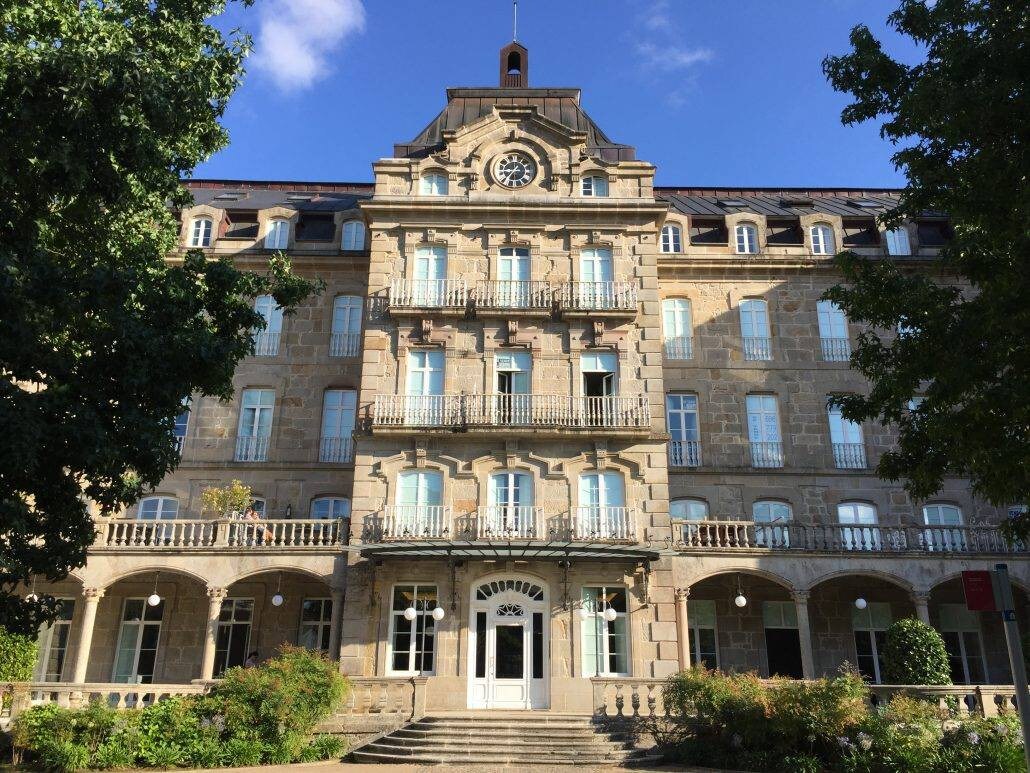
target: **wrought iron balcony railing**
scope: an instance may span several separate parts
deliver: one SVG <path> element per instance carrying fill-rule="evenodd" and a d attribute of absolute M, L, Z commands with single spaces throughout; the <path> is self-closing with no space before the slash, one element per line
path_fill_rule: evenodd
<path fill-rule="evenodd" d="M 263 462 L 267 461 L 270 437 L 260 436 L 251 436 L 237 436 L 236 443 L 234 460 L 238 462 Z"/>
<path fill-rule="evenodd" d="M 822 360 L 829 362 L 847 362 L 850 358 L 851 350 L 849 338 L 821 338 L 821 344 Z"/>
<path fill-rule="evenodd" d="M 543 281 L 494 280 L 479 282 L 476 287 L 474 298 L 476 308 L 551 311 L 556 303 L 556 285 Z"/>
<path fill-rule="evenodd" d="M 669 467 L 701 467 L 701 445 L 700 441 L 694 440 L 672 440 L 669 444 Z"/>
<path fill-rule="evenodd" d="M 860 443 L 833 443 L 832 446 L 835 467 L 839 469 L 865 469 L 867 465 L 866 462 L 866 456 L 864 444 Z"/>
<path fill-rule="evenodd" d="M 349 463 L 353 461 L 354 455 L 354 445 L 352 437 L 322 437 L 320 441 L 319 458 L 319 462 L 330 463 Z"/>
<path fill-rule="evenodd" d="M 582 506 L 574 509 L 572 519 L 572 534 L 576 540 L 636 540 L 636 512 L 633 508 L 608 506 Z"/>
<path fill-rule="evenodd" d="M 771 339 L 768 337 L 743 337 L 743 345 L 744 359 L 751 361 L 764 361 L 772 359 L 771 344 Z"/>
<path fill-rule="evenodd" d="M 360 353 L 361 345 L 361 333 L 339 333 L 335 332 L 331 334 L 329 355 L 332 357 L 355 357 Z"/>
<path fill-rule="evenodd" d="M 497 540 L 510 539 L 531 540 L 544 538 L 542 508 L 529 506 L 494 505 L 477 508 L 475 535 L 480 539 Z"/>
<path fill-rule="evenodd" d="M 471 289 L 466 279 L 394 279 L 389 289 L 389 306 L 396 309 L 414 308 L 464 310 L 470 303 L 480 309 L 502 309 L 550 312 L 557 308 L 564 311 L 635 312 L 638 304 L 637 286 L 632 282 L 615 281 L 550 283 L 545 281 L 499 280 L 480 281 Z"/>
<path fill-rule="evenodd" d="M 281 331 L 275 330 L 262 330 L 254 334 L 254 356 L 276 356 L 279 350 Z"/>
<path fill-rule="evenodd" d="M 635 311 L 638 305 L 636 285 L 628 282 L 616 281 L 602 281 L 600 282 L 569 282 L 562 285 L 559 294 L 561 309 L 571 311 Z"/>
<path fill-rule="evenodd" d="M 784 464 L 784 459 L 783 446 L 782 442 L 751 442 L 750 446 L 752 462 L 752 466 L 756 468 L 781 468 Z"/>
<path fill-rule="evenodd" d="M 452 309 L 466 307 L 469 299 L 469 292 L 466 279 L 394 279 L 390 286 L 389 301 L 391 307 L 402 307 Z"/>
<path fill-rule="evenodd" d="M 693 355 L 692 342 L 692 337 L 686 336 L 668 337 L 664 339 L 664 348 L 665 358 L 669 360 L 687 360 L 692 359 Z"/>

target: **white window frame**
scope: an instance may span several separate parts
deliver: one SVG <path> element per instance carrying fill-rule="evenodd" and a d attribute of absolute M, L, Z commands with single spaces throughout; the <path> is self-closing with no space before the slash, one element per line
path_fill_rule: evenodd
<path fill-rule="evenodd" d="M 153 683 L 153 678 L 158 669 L 161 652 L 161 636 L 164 622 L 165 598 L 161 603 L 161 620 L 145 620 L 147 610 L 152 608 L 147 603 L 147 599 L 140 597 L 127 597 L 123 599 L 119 620 L 118 632 L 115 642 L 115 653 L 111 671 L 111 683 Z M 131 674 L 127 674 L 127 678 L 138 678 L 139 664 L 143 634 L 146 626 L 157 626 L 156 645 L 154 649 L 154 673 L 150 674 L 151 682 L 118 682 L 117 677 L 123 630 L 127 623 L 138 626 L 133 650 L 134 654 Z M 139 621 L 125 620 L 127 605 L 135 600 L 141 603 L 142 613 Z"/>
<path fill-rule="evenodd" d="M 448 195 L 449 189 L 449 181 L 446 174 L 439 172 L 429 172 L 420 176 L 419 187 L 419 193 L 423 196 L 444 196 Z"/>
<path fill-rule="evenodd" d="M 685 498 L 677 498 L 670 500 L 670 519 L 673 525 L 674 533 L 678 525 L 680 532 L 680 539 L 689 544 L 695 542 L 698 536 L 698 527 L 692 524 L 708 521 L 710 517 L 709 503 L 705 499 L 687 497 Z"/>
<path fill-rule="evenodd" d="M 882 545 L 882 537 L 878 522 L 878 512 L 875 506 L 866 502 L 856 501 L 844 501 L 837 504 L 837 516 L 840 529 L 841 549 L 851 551 L 881 550 Z"/>
<path fill-rule="evenodd" d="M 349 520 L 351 516 L 351 500 L 345 497 L 329 496 L 314 497 L 310 502 L 309 518 L 313 520 Z M 326 503 L 327 512 L 324 515 L 317 512 L 321 503 Z"/>
<path fill-rule="evenodd" d="M 283 309 L 279 307 L 272 295 L 266 294 L 254 297 L 254 310 L 265 320 L 265 327 L 261 329 L 254 328 L 253 334 L 255 341 L 255 356 L 273 356 L 278 355 L 284 315 Z"/>
<path fill-rule="evenodd" d="M 887 230 L 885 236 L 887 251 L 890 256 L 907 256 L 912 254 L 910 239 L 907 229 L 903 226 L 898 228 Z"/>
<path fill-rule="evenodd" d="M 365 224 L 362 220 L 353 219 L 344 222 L 342 227 L 341 240 L 341 249 L 344 251 L 364 251 L 367 237 L 367 230 Z"/>
<path fill-rule="evenodd" d="M 885 633 L 887 629 L 873 624 L 873 614 L 877 609 L 881 611 L 886 610 L 886 619 L 892 620 L 890 602 L 867 602 L 867 607 L 863 611 L 852 607 L 852 623 L 853 639 L 856 650 L 856 658 L 855 667 L 858 668 L 858 662 L 857 641 L 859 634 L 864 634 L 868 637 L 873 661 L 873 684 L 883 684 L 883 676 L 880 666 L 881 655 L 875 634 L 879 632 Z M 860 617 L 866 619 L 860 621 Z"/>
<path fill-rule="evenodd" d="M 289 221 L 282 218 L 276 218 L 268 221 L 264 244 L 264 249 L 275 250 L 283 250 L 287 248 L 289 241 Z"/>
<path fill-rule="evenodd" d="M 153 495 L 141 499 L 137 508 L 136 520 L 149 521 L 175 520 L 178 516 L 179 504 L 177 498 L 164 495 Z M 156 502 L 156 505 L 151 512 L 144 512 L 150 510 L 149 505 Z"/>
<path fill-rule="evenodd" d="M 314 631 L 316 646 L 308 651 L 328 653 L 332 632 L 331 628 L 333 599 L 329 597 L 304 597 L 301 601 L 297 645 L 303 647 L 305 631 L 310 630 Z M 318 621 L 304 619 L 305 605 L 310 602 L 319 602 L 319 617 Z M 326 647 L 321 646 L 324 639 L 326 643 Z"/>
<path fill-rule="evenodd" d="M 71 627 L 74 619 L 75 607 L 75 598 L 69 598 L 61 597 L 56 599 L 59 605 L 58 616 L 51 622 L 41 627 L 38 638 L 39 654 L 35 671 L 37 681 L 50 682 L 58 682 L 62 681 L 64 673 L 68 666 L 68 654 L 71 637 Z M 49 667 L 54 655 L 59 653 L 59 670 L 54 673 L 50 672 Z M 63 646 L 54 646 L 60 642 L 63 634 Z M 70 614 L 65 617 L 65 610 Z"/>
<path fill-rule="evenodd" d="M 960 507 L 946 502 L 927 503 L 922 508 L 923 524 L 928 527 L 924 532 L 924 540 L 928 549 L 935 551 L 953 552 L 965 550 L 967 546 L 965 532 L 960 528 L 964 526 L 964 515 Z M 955 513 L 954 523 L 944 517 L 947 514 Z"/>
<path fill-rule="evenodd" d="M 817 223 L 812 225 L 809 229 L 812 253 L 813 255 L 828 256 L 836 254 L 836 244 L 833 227 L 827 223 Z"/>
<path fill-rule="evenodd" d="M 418 609 L 419 589 L 431 589 L 437 607 L 440 604 L 439 586 L 435 583 L 397 582 L 391 586 L 387 609 L 389 620 L 386 659 L 386 674 L 397 676 L 431 676 L 436 674 L 439 655 L 438 647 L 439 631 L 432 616 L 432 609 Z M 411 629 L 408 651 L 408 669 L 401 670 L 393 668 L 394 662 L 397 617 L 403 618 L 403 610 L 393 610 L 395 591 L 403 587 L 412 587 L 416 605 L 417 614 L 415 620 L 410 621 Z M 417 628 L 418 615 L 423 615 L 423 637 L 427 626 L 432 624 L 433 636 L 433 669 L 415 669 Z"/>
<path fill-rule="evenodd" d="M 755 544 L 760 547 L 790 547 L 790 542 L 789 526 L 793 523 L 793 513 L 792 506 L 788 503 L 777 500 L 756 500 L 752 506 L 752 520 L 755 525 Z"/>
<path fill-rule="evenodd" d="M 748 434 L 749 442 L 770 443 L 782 443 L 782 437 L 777 396 L 769 394 L 748 394 L 746 398 L 746 410 L 748 422 Z"/>
<path fill-rule="evenodd" d="M 662 305 L 662 317 L 665 355 L 667 359 L 685 360 L 692 359 L 693 354 L 692 347 L 693 334 L 692 321 L 692 304 L 689 298 L 680 297 L 663 298 Z"/>
<path fill-rule="evenodd" d="M 357 392 L 352 389 L 326 389 L 323 395 L 323 407 L 321 423 L 321 434 L 320 438 L 323 443 L 328 439 L 348 440 L 352 438 L 355 425 L 357 409 Z M 349 451 L 344 454 L 349 456 Z"/>
<path fill-rule="evenodd" d="M 843 310 L 833 301 L 821 300 L 817 302 L 817 317 L 822 353 L 824 361 L 847 361 L 850 355 L 850 339 L 847 316 Z"/>
<path fill-rule="evenodd" d="M 679 225 L 672 223 L 667 223 L 662 228 L 661 232 L 660 249 L 662 253 L 671 254 L 682 252 L 682 230 Z"/>
<path fill-rule="evenodd" d="M 178 450 L 181 455 L 189 429 L 191 409 L 191 400 L 190 396 L 186 396 L 182 400 L 181 404 L 183 408 L 176 416 L 174 420 L 173 435 Z"/>
<path fill-rule="evenodd" d="M 974 634 L 978 641 L 980 653 L 980 665 L 984 678 L 984 683 L 988 683 L 990 677 L 984 644 L 982 628 L 978 619 L 969 625 L 953 624 L 946 619 L 950 616 L 945 614 L 945 608 L 953 608 L 959 617 L 972 617 L 978 614 L 967 610 L 964 604 L 943 603 L 938 607 L 939 630 L 942 635 L 946 633 L 958 634 L 959 652 L 957 656 L 961 658 L 964 682 L 968 685 L 977 683 L 972 682 L 969 666 L 970 659 L 974 657 L 967 651 L 965 634 Z M 951 656 L 949 651 L 949 668 Z"/>
<path fill-rule="evenodd" d="M 827 417 L 831 446 L 834 451 L 835 463 L 838 468 L 847 468 L 853 466 L 860 469 L 865 469 L 865 455 L 864 432 L 861 424 L 844 419 L 841 406 L 827 402 Z M 860 466 L 847 464 L 847 457 L 838 460 L 838 455 L 835 450 L 837 446 L 857 446 L 861 448 L 862 462 Z"/>
<path fill-rule="evenodd" d="M 759 253 L 758 229 L 756 224 L 749 222 L 737 223 L 734 230 L 736 253 L 753 255 Z"/>
<path fill-rule="evenodd" d="M 346 295 L 339 295 L 334 298 L 332 314 L 330 349 L 330 356 L 356 356 L 360 351 L 362 323 L 363 319 L 363 300 L 360 296 Z"/>
<path fill-rule="evenodd" d="M 695 668 L 701 666 L 700 649 L 700 631 L 705 630 L 712 630 L 715 646 L 714 654 L 715 658 L 715 663 L 708 666 L 713 669 L 720 669 L 720 657 L 718 635 L 718 623 L 717 606 L 714 600 L 700 600 L 688 601 L 688 622 L 690 641 L 690 665 Z M 712 609 L 711 626 L 702 626 L 694 611 L 701 604 Z"/>
<path fill-rule="evenodd" d="M 763 298 L 748 297 L 741 299 L 738 309 L 739 313 L 742 344 L 745 360 L 754 361 L 767 361 L 772 359 L 771 330 L 768 301 Z"/>
<path fill-rule="evenodd" d="M 216 627 L 215 644 L 215 664 L 214 677 L 219 679 L 229 667 L 227 662 L 229 653 L 232 649 L 233 626 L 237 624 L 247 624 L 246 642 L 243 648 L 245 663 L 249 656 L 256 614 L 256 606 L 255 599 L 251 597 L 228 597 L 222 600 Z M 239 602 L 250 602 L 250 620 L 235 620 Z M 220 651 L 218 644 L 222 627 L 230 629 L 226 649 Z M 225 660 L 222 671 L 217 670 L 217 664 L 219 652 L 225 652 Z M 221 620 L 222 609 L 230 603 L 230 619 L 225 621 Z"/>
<path fill-rule="evenodd" d="M 581 665 L 584 677 L 611 677 L 630 676 L 632 668 L 632 634 L 628 612 L 630 597 L 628 587 L 620 584 L 601 584 L 583 583 L 580 594 L 582 608 L 587 611 L 580 624 L 581 635 L 580 642 L 582 654 Z M 616 619 L 610 623 L 603 618 L 606 607 L 593 609 L 588 607 L 586 596 L 588 588 L 597 591 L 596 598 L 600 599 L 604 597 L 609 589 L 622 591 L 627 610 L 621 612 L 615 609 Z M 625 651 L 612 653 L 609 627 L 617 625 L 621 620 L 625 633 L 622 637 Z M 586 642 L 588 636 L 593 637 L 596 643 L 601 645 L 600 650 L 595 652 L 595 662 L 592 668 L 587 667 L 585 656 L 587 651 Z M 610 660 L 613 654 L 617 657 L 622 656 L 626 667 L 626 671 L 611 671 Z M 599 624 L 604 634 L 598 633 Z M 601 668 L 597 668 L 599 660 Z"/>
<path fill-rule="evenodd" d="M 599 175 L 589 175 L 582 178 L 581 183 L 581 195 L 585 197 L 609 197 L 609 182 L 606 177 Z"/>
<path fill-rule="evenodd" d="M 241 394 L 241 406 L 238 430 L 238 436 L 244 437 L 270 437 L 271 434 L 275 399 L 275 390 L 257 387 L 255 388 L 245 388 Z M 249 425 L 251 430 L 245 434 L 244 428 Z M 263 421 L 267 414 L 267 420 L 262 428 Z M 252 419 L 247 418 L 252 415 Z"/>
<path fill-rule="evenodd" d="M 213 231 L 213 220 L 209 217 L 198 217 L 191 220 L 188 243 L 190 248 L 206 248 L 211 247 Z"/>

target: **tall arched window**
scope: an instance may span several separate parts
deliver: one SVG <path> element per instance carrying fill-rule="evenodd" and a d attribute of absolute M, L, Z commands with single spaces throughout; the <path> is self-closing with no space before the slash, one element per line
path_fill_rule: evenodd
<path fill-rule="evenodd" d="M 492 474 L 489 479 L 488 496 L 488 504 L 482 515 L 481 527 L 487 535 L 520 539 L 531 539 L 541 532 L 540 525 L 536 523 L 536 509 L 534 505 L 533 479 L 531 475 L 525 472 L 501 471 Z"/>
<path fill-rule="evenodd" d="M 923 516 L 924 522 L 928 528 L 924 532 L 924 540 L 929 549 L 937 551 L 964 551 L 966 547 L 966 538 L 963 529 L 963 518 L 961 510 L 957 506 L 946 504 L 930 504 L 923 507 Z"/>
<path fill-rule="evenodd" d="M 139 504 L 137 512 L 137 519 L 153 521 L 160 520 L 174 520 L 178 513 L 178 500 L 172 497 L 154 496 L 142 499 Z"/>
<path fill-rule="evenodd" d="M 204 217 L 193 219 L 190 230 L 189 246 L 195 248 L 205 248 L 210 246 L 213 227 L 213 221 L 209 218 Z"/>
<path fill-rule="evenodd" d="M 275 219 L 268 222 L 268 228 L 265 239 L 265 248 L 279 250 L 286 249 L 288 243 L 289 233 L 289 221 L 282 219 Z"/>
<path fill-rule="evenodd" d="M 708 504 L 705 500 L 690 498 L 682 498 L 670 501 L 670 517 L 673 522 L 673 529 L 680 528 L 679 538 L 689 545 L 695 545 L 699 543 L 699 532 L 697 527 L 691 524 L 709 519 L 709 509 Z"/>
<path fill-rule="evenodd" d="M 311 500 L 310 516 L 312 519 L 325 520 L 349 519 L 351 512 L 351 504 L 349 499 L 338 497 L 321 497 Z"/>
<path fill-rule="evenodd" d="M 432 172 L 421 176 L 419 187 L 420 195 L 433 196 L 443 196 L 448 194 L 448 179 L 444 174 Z"/>
<path fill-rule="evenodd" d="M 736 251 L 739 254 L 758 254 L 758 231 L 755 225 L 751 223 L 740 223 L 735 227 Z"/>
<path fill-rule="evenodd" d="M 792 510 L 789 504 L 776 501 L 756 501 L 753 506 L 753 519 L 755 523 L 755 545 L 762 547 L 790 547 L 789 526 L 792 520 Z"/>
<path fill-rule="evenodd" d="M 829 224 L 821 223 L 810 227 L 811 248 L 814 255 L 819 255 L 826 256 L 836 254 L 836 249 L 835 240 L 832 227 Z"/>
<path fill-rule="evenodd" d="M 442 476 L 440 472 L 421 470 L 407 470 L 402 472 L 398 476 L 392 528 L 390 536 L 399 537 L 443 537 L 445 528 L 449 530 L 450 524 L 445 522 L 445 512 L 450 509 L 442 505 Z"/>
<path fill-rule="evenodd" d="M 579 478 L 579 506 L 576 511 L 575 526 L 577 537 L 584 539 L 627 539 L 635 536 L 635 525 L 632 521 L 631 511 L 625 507 L 625 489 L 623 476 L 616 471 L 583 473 Z"/>
<path fill-rule="evenodd" d="M 365 249 L 366 233 L 365 224 L 359 220 L 351 220 L 344 223 L 342 231 L 342 250 L 347 251 L 360 251 Z"/>
<path fill-rule="evenodd" d="M 692 311 L 691 302 L 685 298 L 669 298 L 663 300 L 662 308 L 663 315 L 664 348 L 666 358 L 680 360 L 692 359 Z"/>
<path fill-rule="evenodd" d="M 609 194 L 609 187 L 607 178 L 595 175 L 582 178 L 581 183 L 581 195 L 587 197 L 607 197 Z"/>
<path fill-rule="evenodd" d="M 681 230 L 679 226 L 674 224 L 667 224 L 663 226 L 661 233 L 661 241 L 660 248 L 662 253 L 678 253 L 682 251 L 682 241 Z"/>

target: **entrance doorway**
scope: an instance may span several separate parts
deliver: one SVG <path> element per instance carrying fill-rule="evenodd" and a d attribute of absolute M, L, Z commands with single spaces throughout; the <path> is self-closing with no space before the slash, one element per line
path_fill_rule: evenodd
<path fill-rule="evenodd" d="M 470 610 L 469 651 L 469 708 L 526 709 L 546 709 L 549 705 L 547 670 L 546 636 L 548 620 L 546 594 L 542 585 L 529 579 L 505 577 L 476 583 L 473 588 Z"/>

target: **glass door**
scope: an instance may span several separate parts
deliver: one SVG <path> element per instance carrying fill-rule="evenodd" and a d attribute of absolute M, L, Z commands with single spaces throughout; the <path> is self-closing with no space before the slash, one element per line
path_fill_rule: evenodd
<path fill-rule="evenodd" d="M 497 394 L 494 409 L 494 423 L 512 425 L 525 425 L 531 423 L 531 399 L 529 395 L 531 386 L 531 354 L 527 352 L 513 352 L 495 355 L 496 384 Z"/>
<path fill-rule="evenodd" d="M 583 474 L 580 478 L 579 506 L 576 528 L 577 534 L 580 538 L 603 539 L 623 539 L 629 534 L 623 482 L 621 474 L 613 472 Z"/>
<path fill-rule="evenodd" d="M 443 306 L 446 298 L 446 247 L 419 247 L 416 252 L 412 288 L 412 295 L 413 305 L 420 306 Z"/>
<path fill-rule="evenodd" d="M 164 599 L 155 606 L 150 606 L 144 598 L 129 598 L 124 602 L 112 677 L 114 683 L 148 684 L 153 682 L 164 607 Z"/>
<path fill-rule="evenodd" d="M 396 505 L 396 536 L 442 536 L 442 477 L 438 472 L 422 471 L 405 471 L 400 474 Z"/>
<path fill-rule="evenodd" d="M 580 259 L 580 300 L 581 308 L 590 309 L 606 309 L 614 307 L 614 300 L 612 292 L 613 272 L 612 253 L 607 249 L 597 249 L 591 248 L 582 251 Z"/>
<path fill-rule="evenodd" d="M 444 423 L 443 398 L 444 374 L 444 352 L 437 350 L 417 350 L 409 353 L 406 392 L 406 424 L 417 426 L 438 426 Z"/>
<path fill-rule="evenodd" d="M 217 679 L 227 670 L 234 667 L 243 666 L 248 658 L 254 607 L 253 599 L 230 598 L 222 601 L 217 632 L 214 674 Z"/>
<path fill-rule="evenodd" d="M 491 475 L 488 496 L 488 515 L 485 526 L 489 536 L 502 536 L 524 538 L 533 538 L 536 533 L 534 518 L 532 478 L 527 473 L 501 472 Z"/>
<path fill-rule="evenodd" d="M 529 280 L 530 276 L 530 254 L 527 248 L 502 248 L 499 253 L 497 279 L 498 279 L 496 301 L 498 306 L 512 308 L 526 308 L 530 306 Z"/>

